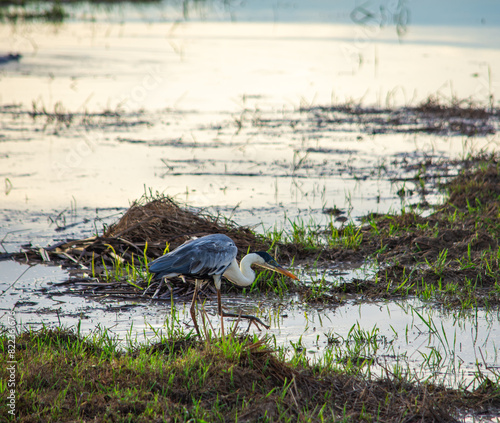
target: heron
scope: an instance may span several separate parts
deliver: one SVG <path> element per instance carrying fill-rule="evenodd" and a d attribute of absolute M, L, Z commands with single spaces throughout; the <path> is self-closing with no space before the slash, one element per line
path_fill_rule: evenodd
<path fill-rule="evenodd" d="M 256 265 L 285 275 L 293 279 L 298 280 L 296 276 L 278 264 L 269 253 L 260 251 L 248 254 L 242 259 L 239 266 L 236 258 L 238 250 L 233 240 L 224 234 L 213 234 L 189 240 L 172 251 L 158 258 L 149 264 L 149 272 L 154 274 L 156 279 L 170 278 L 177 276 L 190 276 L 195 278 L 195 289 L 191 303 L 190 312 L 197 334 L 201 337 L 196 318 L 195 307 L 197 296 L 203 281 L 213 279 L 217 291 L 218 313 L 221 319 L 221 330 L 224 337 L 223 317 L 231 317 L 242 318 L 250 320 L 250 325 L 259 323 L 268 329 L 268 325 L 264 324 L 261 320 L 254 316 L 229 313 L 223 311 L 221 301 L 221 281 L 222 275 L 236 285 L 243 287 L 251 285 L 255 279 L 255 273 L 251 265 Z"/>

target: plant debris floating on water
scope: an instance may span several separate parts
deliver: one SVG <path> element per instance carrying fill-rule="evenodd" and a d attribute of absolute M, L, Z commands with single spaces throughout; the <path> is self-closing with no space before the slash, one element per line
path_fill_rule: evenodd
<path fill-rule="evenodd" d="M 301 108 L 301 112 L 307 115 L 306 122 L 315 121 L 319 128 L 327 128 L 338 129 L 339 125 L 355 125 L 362 128 L 364 132 L 371 134 L 396 133 L 416 133 L 420 132 L 441 135 L 452 135 L 483 136 L 496 133 L 499 129 L 500 110 L 491 106 L 478 105 L 471 100 L 463 100 L 453 99 L 448 103 L 436 96 L 432 96 L 418 105 L 413 107 L 387 108 L 366 107 L 351 103 L 329 106 L 316 106 L 308 108 Z M 293 124 L 298 130 L 302 130 L 298 121 Z M 266 122 L 259 122 L 265 126 Z"/>

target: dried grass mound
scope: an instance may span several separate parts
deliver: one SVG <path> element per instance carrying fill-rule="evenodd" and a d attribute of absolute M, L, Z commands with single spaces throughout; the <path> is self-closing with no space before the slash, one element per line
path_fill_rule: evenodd
<path fill-rule="evenodd" d="M 269 251 L 270 243 L 263 237 L 255 234 L 248 228 L 239 226 L 234 222 L 221 216 L 210 215 L 207 211 L 180 206 L 170 197 L 158 195 L 154 197 L 145 196 L 133 203 L 120 220 L 107 228 L 101 236 L 93 236 L 85 239 L 69 240 L 42 248 L 36 247 L 26 248 L 23 252 L 0 255 L 0 259 L 12 259 L 24 262 L 50 262 L 59 264 L 65 267 L 78 267 L 85 266 L 93 269 L 93 273 L 100 274 L 105 271 L 104 266 L 115 266 L 118 261 L 134 262 L 134 257 L 147 255 L 149 261 L 164 254 L 166 247 L 171 251 L 189 239 L 217 233 L 225 234 L 233 239 L 239 251 L 240 258 L 250 251 Z M 274 243 L 272 253 L 279 259 L 291 259 L 297 247 Z"/>
<path fill-rule="evenodd" d="M 213 216 L 205 212 L 180 207 L 171 197 L 162 196 L 152 199 L 145 197 L 135 202 L 131 206 L 118 222 L 107 229 L 104 234 L 105 238 L 123 239 L 135 245 L 143 245 L 148 242 L 148 255 L 155 257 L 162 255 L 168 242 L 170 251 L 194 236 L 199 237 L 216 233 L 226 234 L 233 239 L 237 246 L 240 254 L 246 254 L 249 249 L 255 251 L 268 249 L 269 245 L 246 228 L 237 226 L 233 221 L 223 219 L 219 216 Z"/>

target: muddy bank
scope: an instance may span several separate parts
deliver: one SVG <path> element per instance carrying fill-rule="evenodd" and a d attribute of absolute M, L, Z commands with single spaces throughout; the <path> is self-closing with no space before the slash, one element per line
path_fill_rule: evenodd
<path fill-rule="evenodd" d="M 436 207 L 436 211 L 426 217 L 410 212 L 398 215 L 368 216 L 361 228 L 363 239 L 357 251 L 342 252 L 346 257 L 373 256 L 381 267 L 375 280 L 356 280 L 352 283 L 335 288 L 337 292 L 348 292 L 374 298 L 386 298 L 414 294 L 434 299 L 446 305 L 469 308 L 475 306 L 499 306 L 500 273 L 498 256 L 500 228 L 499 210 L 500 178 L 498 157 L 475 158 L 472 162 L 465 163 L 460 175 L 441 187 L 448 192 L 448 198 L 444 204 Z"/>
<path fill-rule="evenodd" d="M 350 372 L 336 372 L 333 361 L 326 360 L 322 365 L 311 365 L 300 355 L 292 361 L 286 361 L 279 357 L 269 340 L 244 337 L 213 339 L 201 342 L 188 338 L 171 338 L 150 346 L 131 346 L 126 351 L 118 349 L 107 333 L 87 339 L 69 330 L 45 330 L 21 333 L 15 339 L 16 368 L 23 374 L 17 385 L 17 413 L 20 421 L 92 419 L 99 418 L 150 421 L 157 419 L 168 421 L 254 421 L 265 416 L 266 421 L 362 421 L 398 422 L 405 421 L 453 422 L 466 413 L 493 413 L 498 407 L 498 391 L 487 377 L 475 390 L 455 390 L 412 380 L 410 376 L 386 370 L 386 377 L 375 380 L 363 377 L 353 366 Z M 1 334 L 0 341 L 5 347 L 8 336 Z M 0 371 L 5 373 L 8 366 L 4 363 Z"/>

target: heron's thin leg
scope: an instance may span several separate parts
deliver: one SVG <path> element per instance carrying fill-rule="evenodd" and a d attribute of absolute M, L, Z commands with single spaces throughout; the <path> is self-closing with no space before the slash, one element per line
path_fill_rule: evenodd
<path fill-rule="evenodd" d="M 162 277 L 154 294 L 152 297 L 152 298 L 156 298 L 163 284 L 165 278 Z"/>
<path fill-rule="evenodd" d="M 221 325 L 222 323 L 222 319 L 223 317 L 227 317 L 242 318 L 247 319 L 254 323 L 259 330 L 261 329 L 257 326 L 257 322 L 263 326 L 267 329 L 271 327 L 260 320 L 260 319 L 254 316 L 248 315 L 237 314 L 224 312 L 222 308 L 220 290 L 218 290 L 218 312 L 221 317 Z M 222 333 L 224 333 L 223 330 L 222 328 Z"/>
<path fill-rule="evenodd" d="M 222 310 L 221 298 L 221 294 L 220 289 L 217 288 L 218 309 L 218 314 L 220 315 L 221 323 L 221 332 L 223 339 L 224 337 L 224 324 L 223 320 L 224 314 Z"/>
<path fill-rule="evenodd" d="M 192 300 L 190 311 L 191 316 L 197 333 L 201 339 L 201 335 L 197 322 L 195 310 L 195 306 L 198 292 L 200 285 L 200 283 L 197 279 L 195 282 L 195 288 Z"/>

